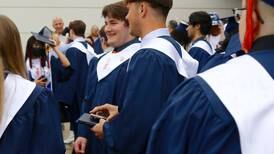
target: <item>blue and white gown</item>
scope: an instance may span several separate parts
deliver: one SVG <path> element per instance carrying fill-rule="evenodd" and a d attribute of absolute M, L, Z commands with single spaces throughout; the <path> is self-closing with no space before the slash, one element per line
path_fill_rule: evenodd
<path fill-rule="evenodd" d="M 1 116 L 0 127 L 0 153 L 7 154 L 47 154 L 51 153 L 58 154 L 65 154 L 65 149 L 62 136 L 59 113 L 58 112 L 58 106 L 52 95 L 50 91 L 35 85 L 34 83 L 22 78 L 21 76 L 9 73 L 5 80 L 4 85 L 4 98 L 3 111 Z"/>
<path fill-rule="evenodd" d="M 126 43 L 121 46 L 114 49 L 115 52 L 110 52 L 97 59 L 93 59 L 90 64 L 86 89 L 85 99 L 84 100 L 82 113 L 88 113 L 91 109 L 95 107 L 106 103 L 110 103 L 116 105 L 120 105 L 118 101 L 117 101 L 123 88 L 124 87 L 120 85 L 123 83 L 124 76 L 126 75 L 126 71 L 128 64 L 129 59 L 140 49 L 140 42 L 138 39 L 134 39 Z M 79 136 L 87 138 L 88 140 L 87 152 L 92 154 L 94 153 L 98 154 L 105 153 L 105 149 L 103 144 L 101 140 L 97 139 L 90 130 L 90 128 L 82 124 L 79 124 Z"/>
<path fill-rule="evenodd" d="M 71 112 L 71 120 L 74 124 L 74 128 L 77 129 L 75 121 L 80 117 L 80 111 L 84 97 L 88 70 L 88 66 L 91 59 L 97 57 L 97 56 L 94 52 L 93 48 L 88 45 L 84 38 L 80 37 L 72 41 L 70 48 L 66 52 L 66 56 L 70 63 L 69 67 L 65 68 L 61 65 L 60 61 L 53 58 L 51 60 L 52 67 L 53 85 L 53 91 L 57 101 L 65 104 L 70 106 Z"/>
<path fill-rule="evenodd" d="M 167 105 L 166 101 L 171 91 L 181 82 L 186 78 L 190 77 L 195 75 L 198 67 L 198 62 L 191 57 L 175 40 L 171 38 L 167 29 L 163 28 L 151 32 L 144 37 L 141 42 L 141 49 L 132 56 L 128 65 L 126 75 L 122 85 L 124 87 L 118 100 L 119 106 L 119 115 L 111 121 L 104 123 L 104 142 L 107 147 L 109 153 L 144 153 L 149 133 L 153 123 L 154 123 L 158 116 Z"/>
<path fill-rule="evenodd" d="M 249 54 L 233 59 L 222 65 L 216 67 L 205 72 L 194 78 L 185 81 L 173 92 L 168 101 L 169 106 L 159 118 L 152 128 L 148 145 L 147 154 L 176 154 L 217 153 L 250 154 L 265 153 L 269 154 L 274 152 L 273 144 L 274 140 L 274 97 L 273 93 L 274 89 L 274 63 L 273 59 L 274 55 L 274 44 L 273 46 L 274 35 L 266 37 L 260 38 L 256 40 L 252 50 Z"/>
<path fill-rule="evenodd" d="M 216 52 L 215 51 L 211 46 L 209 42 L 203 38 L 200 38 L 196 40 L 191 44 L 191 46 L 189 50 L 189 54 L 195 59 L 199 62 L 198 72 L 200 72 L 201 68 L 207 63 L 211 55 L 212 55 Z"/>

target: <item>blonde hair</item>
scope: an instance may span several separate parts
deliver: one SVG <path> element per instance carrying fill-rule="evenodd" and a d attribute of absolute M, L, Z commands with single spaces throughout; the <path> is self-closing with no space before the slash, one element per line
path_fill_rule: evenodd
<path fill-rule="evenodd" d="M 4 76 L 3 78 L 4 74 L 2 65 L 2 61 L 0 56 L 0 123 L 2 118 L 3 105 L 4 101 L 3 103 L 3 98 L 4 84 Z"/>
<path fill-rule="evenodd" d="M 23 77 L 23 78 L 27 78 L 25 65 L 24 61 L 23 56 L 21 41 L 18 29 L 17 28 L 13 21 L 8 18 L 7 16 L 1 15 L 0 16 L 0 55 L 2 59 L 3 65 L 4 70 L 6 70 L 12 73 L 17 74 Z"/>

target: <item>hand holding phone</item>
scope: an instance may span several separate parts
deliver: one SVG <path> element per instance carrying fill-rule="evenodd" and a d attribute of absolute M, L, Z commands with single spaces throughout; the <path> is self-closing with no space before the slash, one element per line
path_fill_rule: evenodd
<path fill-rule="evenodd" d="M 100 122 L 100 119 L 104 119 L 105 120 L 106 118 L 102 116 L 93 114 L 83 113 L 85 114 L 80 115 L 82 116 L 77 120 L 77 122 L 88 125 L 88 126 L 92 127 Z"/>

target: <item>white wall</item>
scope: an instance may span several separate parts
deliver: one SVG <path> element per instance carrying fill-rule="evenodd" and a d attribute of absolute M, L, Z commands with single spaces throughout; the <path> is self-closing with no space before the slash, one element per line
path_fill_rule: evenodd
<path fill-rule="evenodd" d="M 101 26 L 103 25 L 103 20 L 101 16 L 101 10 L 104 5 L 118 1 L 116 0 L 0 0 L 0 13 L 9 16 L 16 24 L 21 34 L 22 40 L 23 48 L 25 48 L 26 41 L 29 36 L 31 31 L 37 32 L 45 25 L 52 28 L 51 24 L 52 20 L 55 16 L 59 16 L 63 18 L 66 25 L 72 20 L 79 19 L 83 20 L 87 25 L 87 33 L 89 33 L 90 26 L 94 24 Z M 220 16 L 223 17 L 232 15 L 231 9 L 236 7 L 240 7 L 241 0 L 174 0 L 173 8 L 170 13 L 168 19 L 173 19 L 180 20 L 182 19 L 187 20 L 190 13 L 198 10 L 211 11 L 213 10 L 219 13 Z"/>

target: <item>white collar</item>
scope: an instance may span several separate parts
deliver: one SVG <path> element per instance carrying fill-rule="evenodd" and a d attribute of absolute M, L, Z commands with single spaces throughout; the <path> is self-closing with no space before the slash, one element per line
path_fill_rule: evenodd
<path fill-rule="evenodd" d="M 123 63 L 132 57 L 140 48 L 140 43 L 133 43 L 121 51 L 117 53 L 114 53 L 110 52 L 103 56 L 99 61 L 97 65 L 97 74 L 98 82 L 106 77 L 114 70 Z"/>
<path fill-rule="evenodd" d="M 176 65 L 176 66 L 178 73 L 186 78 L 189 78 L 195 76 L 197 72 L 198 66 L 198 61 L 194 59 L 186 52 L 182 46 L 178 44 L 180 46 L 181 50 L 182 58 L 180 55 L 177 50 L 173 45 L 172 43 L 167 40 L 163 38 L 155 37 L 157 38 L 152 38 L 149 40 L 143 42 L 142 45 L 141 49 L 154 49 L 165 54 L 167 56 L 173 60 Z"/>
<path fill-rule="evenodd" d="M 86 40 L 82 37 L 77 37 L 77 38 L 72 41 L 74 42 L 85 42 Z"/>
<path fill-rule="evenodd" d="M 4 98 L 3 111 L 2 118 L 0 122 L 0 139 L 10 123 L 17 113 L 21 108 L 29 97 L 35 88 L 36 84 L 25 79 L 18 75 L 14 74 L 8 74 L 8 75 L 5 80 L 4 85 L 5 92 L 4 93 Z"/>
<path fill-rule="evenodd" d="M 141 46 L 148 41 L 149 41 L 154 38 L 156 38 L 162 36 L 170 36 L 170 34 L 167 28 L 159 28 L 161 29 L 157 29 L 153 31 L 152 31 L 144 36 L 144 37 L 141 41 Z"/>
<path fill-rule="evenodd" d="M 84 38 L 80 37 L 76 39 L 75 39 L 70 47 L 72 48 L 72 47 L 76 48 L 82 52 L 86 54 L 87 64 L 89 64 L 90 60 L 94 57 L 98 57 L 96 53 L 95 53 L 93 48 L 88 44 L 87 43 L 87 48 L 81 43 L 79 42 L 85 42 Z"/>

